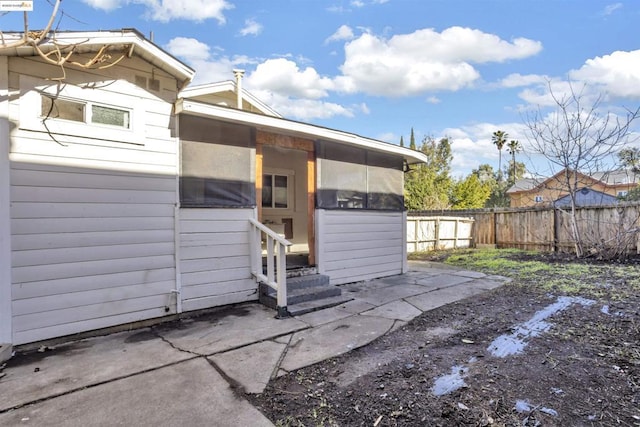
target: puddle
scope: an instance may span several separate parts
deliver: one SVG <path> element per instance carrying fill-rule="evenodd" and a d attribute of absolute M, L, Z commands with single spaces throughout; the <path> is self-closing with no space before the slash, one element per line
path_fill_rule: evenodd
<path fill-rule="evenodd" d="M 465 386 L 464 378 L 468 372 L 468 368 L 463 366 L 455 366 L 451 368 L 451 374 L 441 376 L 436 379 L 431 390 L 435 396 L 440 396 L 448 394 Z"/>
<path fill-rule="evenodd" d="M 558 298 L 556 302 L 536 312 L 531 319 L 515 327 L 512 333 L 499 336 L 491 343 L 487 349 L 493 356 L 502 358 L 522 352 L 530 339 L 537 336 L 551 328 L 552 324 L 544 321 L 555 314 L 568 308 L 575 303 L 584 306 L 591 306 L 595 301 L 579 297 L 571 297 L 563 296 Z M 470 369 L 464 365 L 457 365 L 451 368 L 451 373 L 437 378 L 431 390 L 435 396 L 441 396 L 452 392 L 466 386 L 464 379 Z M 516 403 L 516 409 L 520 412 L 528 412 L 532 411 L 530 403 L 519 399 Z M 557 416 L 557 412 L 552 409 L 540 407 L 532 408 L 550 415 Z M 468 364 L 476 362 L 477 358 L 473 357 L 468 361 Z M 562 389 L 557 389 L 556 393 L 563 393 Z"/>
<path fill-rule="evenodd" d="M 583 306 L 593 305 L 594 301 L 580 297 L 572 297 L 562 296 L 554 303 L 535 313 L 531 319 L 514 328 L 514 332 L 497 337 L 489 346 L 487 350 L 492 355 L 496 357 L 505 357 L 521 353 L 527 345 L 529 339 L 536 337 L 550 329 L 552 324 L 545 321 L 547 319 L 557 313 L 566 309 L 574 304 L 579 304 Z"/>
<path fill-rule="evenodd" d="M 558 412 L 553 409 L 548 408 L 540 406 L 532 406 L 528 401 L 524 400 L 517 400 L 515 405 L 515 409 L 518 413 L 522 413 L 536 411 L 550 415 L 556 417 L 558 416 Z"/>

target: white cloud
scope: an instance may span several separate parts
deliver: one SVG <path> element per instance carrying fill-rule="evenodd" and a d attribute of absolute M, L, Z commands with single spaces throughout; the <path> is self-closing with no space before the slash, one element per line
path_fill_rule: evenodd
<path fill-rule="evenodd" d="M 542 48 L 539 42 L 520 38 L 511 42 L 505 41 L 494 35 L 467 28 L 453 27 L 438 33 L 431 29 L 421 30 L 408 34 L 394 36 L 388 39 L 360 29 L 363 33 L 353 40 L 353 28 L 343 25 L 326 40 L 351 40 L 345 44 L 345 61 L 340 68 L 342 73 L 336 76 L 323 76 L 311 65 L 302 65 L 305 60 L 280 57 L 276 59 L 258 60 L 242 57 L 229 57 L 194 39 L 176 38 L 166 46 L 170 52 L 186 60 L 196 71 L 196 83 L 231 79 L 231 69 L 240 67 L 248 70 L 245 80 L 246 88 L 254 93 L 265 92 L 274 102 L 268 104 L 285 116 L 305 120 L 340 115 L 350 117 L 356 113 L 368 114 L 370 109 L 364 104 L 347 106 L 329 102 L 325 100 L 332 92 L 357 93 L 397 97 L 422 95 L 430 91 L 457 90 L 472 85 L 480 76 L 472 63 L 499 62 L 534 55 Z M 434 104 L 441 102 L 439 97 L 427 95 L 425 101 Z"/>
<path fill-rule="evenodd" d="M 541 84 L 545 83 L 550 79 L 546 76 L 533 74 L 523 75 L 518 73 L 514 73 L 509 75 L 501 80 L 500 84 L 502 87 L 511 88 L 529 86 L 536 84 Z"/>
<path fill-rule="evenodd" d="M 240 35 L 242 36 L 253 35 L 255 36 L 261 33 L 263 29 L 263 26 L 259 23 L 253 19 L 248 19 L 245 21 L 245 25 L 240 31 Z"/>
<path fill-rule="evenodd" d="M 610 4 L 605 7 L 602 13 L 602 14 L 606 16 L 610 15 L 617 10 L 622 8 L 623 6 L 623 4 L 618 2 L 619 3 Z"/>
<path fill-rule="evenodd" d="M 177 19 L 181 19 L 199 22 L 209 19 L 216 19 L 221 25 L 226 22 L 224 11 L 235 7 L 225 0 L 191 0 L 187 1 L 181 0 L 81 0 L 85 3 L 92 7 L 109 11 L 130 4 L 138 4 L 143 5 L 146 9 L 145 16 L 155 21 L 166 22 Z"/>
<path fill-rule="evenodd" d="M 192 38 L 176 37 L 163 47 L 172 54 L 184 60 L 197 71 L 193 84 L 216 82 L 233 79 L 232 69 L 240 67 L 247 68 L 255 66 L 255 70 L 245 76 L 245 87 L 259 99 L 286 117 L 306 121 L 319 118 L 324 119 L 336 116 L 354 117 L 355 110 L 368 114 L 368 107 L 363 103 L 350 108 L 320 99 L 328 96 L 328 91 L 333 85 L 331 79 L 321 76 L 312 68 L 299 69 L 295 62 L 284 58 L 267 60 L 261 63 L 245 56 L 226 57 L 216 48 L 212 54 L 212 49 L 204 43 Z"/>
<path fill-rule="evenodd" d="M 365 6 L 365 3 L 363 1 L 359 0 L 353 0 L 349 3 L 353 6 L 357 8 L 360 8 Z"/>
<path fill-rule="evenodd" d="M 390 143 L 397 144 L 399 144 L 400 138 L 399 136 L 394 133 L 390 132 L 386 133 L 384 133 L 377 136 L 376 139 Z M 405 143 L 405 147 L 407 147 L 408 146 L 406 140 Z"/>
<path fill-rule="evenodd" d="M 215 54 L 211 54 L 211 48 L 207 45 L 193 38 L 177 37 L 168 42 L 164 47 L 171 54 L 182 59 L 197 71 L 194 80 L 195 84 L 215 82 L 233 79 L 232 69 L 254 64 L 256 62 L 245 56 L 237 56 L 231 57 L 220 55 L 221 49 L 215 48 Z"/>
<path fill-rule="evenodd" d="M 125 1 L 121 0 L 82 0 L 83 2 L 91 7 L 107 11 L 113 10 L 122 6 Z"/>
<path fill-rule="evenodd" d="M 266 90 L 252 89 L 251 93 L 284 116 L 290 118 L 304 121 L 308 121 L 314 119 L 328 119 L 336 116 L 353 117 L 354 113 L 349 109 L 336 103 L 326 102 L 320 100 L 295 98 Z"/>
<path fill-rule="evenodd" d="M 342 25 L 329 37 L 325 40 L 325 44 L 336 41 L 345 40 L 350 40 L 354 38 L 354 34 L 352 29 L 346 25 Z"/>
<path fill-rule="evenodd" d="M 501 87 L 512 88 L 521 87 L 525 88 L 517 95 L 528 104 L 520 107 L 523 110 L 527 110 L 548 107 L 556 107 L 561 102 L 574 96 L 579 97 L 583 105 L 592 105 L 599 99 L 604 110 L 611 107 L 608 103 L 616 99 L 627 99 L 636 100 L 640 98 L 640 50 L 633 51 L 616 51 L 610 54 L 586 60 L 582 67 L 568 72 L 567 79 L 537 75 L 528 75 L 512 74 L 503 79 L 500 83 Z"/>
<path fill-rule="evenodd" d="M 607 55 L 587 60 L 580 69 L 570 72 L 571 79 L 581 81 L 590 85 L 598 86 L 599 88 L 613 96 L 625 98 L 636 98 L 640 97 L 640 50 L 630 51 L 617 51 Z"/>
<path fill-rule="evenodd" d="M 494 35 L 467 28 L 451 27 L 439 33 L 431 29 L 423 29 L 410 34 L 398 35 L 386 39 L 367 33 L 363 34 L 345 45 L 345 61 L 341 68 L 343 75 L 336 79 L 342 90 L 349 93 L 362 92 L 375 95 L 396 96 L 414 95 L 432 90 L 457 90 L 470 85 L 481 76 L 471 63 L 501 62 L 511 59 L 524 58 L 538 53 L 542 48 L 539 42 L 521 38 L 508 42 Z"/>
<path fill-rule="evenodd" d="M 268 60 L 258 65 L 255 70 L 247 76 L 246 80 L 248 85 L 254 88 L 259 89 L 269 90 L 283 95 L 300 98 L 318 99 L 328 96 L 328 91 L 334 88 L 334 84 L 330 78 L 320 76 L 313 67 L 308 67 L 301 71 L 295 62 L 284 58 Z"/>
<path fill-rule="evenodd" d="M 190 62 L 206 60 L 210 57 L 210 49 L 208 45 L 197 40 L 197 39 L 181 37 L 177 37 L 171 40 L 170 40 L 168 44 L 163 47 L 173 55 L 179 56 Z"/>

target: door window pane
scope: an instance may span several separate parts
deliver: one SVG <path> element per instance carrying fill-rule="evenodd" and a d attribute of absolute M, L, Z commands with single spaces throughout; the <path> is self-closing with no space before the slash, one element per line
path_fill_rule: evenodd
<path fill-rule="evenodd" d="M 287 176 L 275 175 L 274 178 L 274 186 L 273 184 L 274 192 L 274 208 L 288 208 L 288 201 Z"/>
<path fill-rule="evenodd" d="M 272 175 L 268 174 L 263 174 L 262 201 L 262 207 L 266 207 L 268 208 L 272 207 L 273 200 L 272 195 Z"/>
<path fill-rule="evenodd" d="M 267 208 L 274 208 L 285 209 L 289 207 L 289 201 L 288 176 L 284 175 L 268 174 L 264 174 L 263 177 L 262 200 L 262 207 Z"/>

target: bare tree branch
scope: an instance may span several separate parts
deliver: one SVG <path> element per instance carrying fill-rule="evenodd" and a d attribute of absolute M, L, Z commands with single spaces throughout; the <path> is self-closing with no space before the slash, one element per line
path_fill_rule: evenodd
<path fill-rule="evenodd" d="M 525 124 L 528 130 L 528 137 L 532 152 L 541 155 L 558 171 L 562 171 L 558 185 L 559 190 L 569 193 L 571 204 L 571 225 L 577 257 L 584 255 L 583 239 L 576 218 L 576 195 L 585 185 L 582 175 L 591 176 L 597 171 L 603 172 L 607 164 L 611 164 L 615 154 L 628 142 L 632 124 L 640 115 L 640 107 L 634 110 L 626 109 L 626 114 L 622 117 L 608 112 L 601 114 L 602 95 L 597 96 L 593 101 L 589 102 L 586 91 L 587 87 L 583 86 L 580 91 L 576 91 L 573 85 L 569 81 L 569 93 L 561 95 L 554 93 L 550 82 L 548 82 L 550 96 L 555 104 L 555 110 L 549 114 L 544 114 L 540 108 L 525 118 Z"/>

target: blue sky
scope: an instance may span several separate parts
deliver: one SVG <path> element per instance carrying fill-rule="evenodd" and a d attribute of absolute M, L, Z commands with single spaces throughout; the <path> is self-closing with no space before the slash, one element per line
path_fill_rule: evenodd
<path fill-rule="evenodd" d="M 100 29 L 136 28 L 147 36 L 153 31 L 155 43 L 196 69 L 195 84 L 233 79 L 232 68 L 246 69 L 245 88 L 286 117 L 346 131 L 398 144 L 401 134 L 407 143 L 412 126 L 419 143 L 425 136 L 452 138 L 454 151 L 453 170 L 456 177 L 466 174 L 483 162 L 498 166 L 498 151 L 491 143 L 491 133 L 501 128 L 528 148 L 522 115 L 549 104 L 549 81 L 557 94 L 566 89 L 567 78 L 576 86 L 604 95 L 608 109 L 640 105 L 640 3 L 636 1 L 560 0 L 269 0 L 63 0 L 56 24 L 57 29 L 88 31 Z M 29 18 L 31 29 L 44 27 L 51 12 L 51 0 L 36 0 Z M 10 12 L 0 16 L 0 30 L 21 30 L 22 12 Z M 528 162 L 524 153 L 519 160 Z"/>

